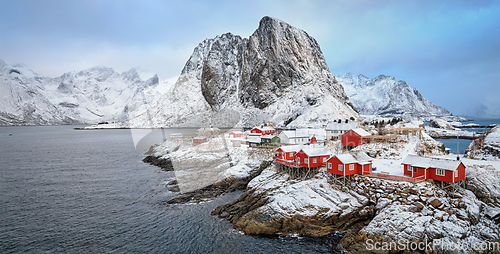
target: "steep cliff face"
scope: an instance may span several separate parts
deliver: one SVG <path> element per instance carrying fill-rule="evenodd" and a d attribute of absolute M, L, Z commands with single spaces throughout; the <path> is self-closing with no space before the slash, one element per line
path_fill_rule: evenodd
<path fill-rule="evenodd" d="M 242 74 L 240 97 L 243 105 L 263 109 L 279 100 L 282 95 L 291 89 L 298 89 L 302 86 L 310 86 L 314 81 L 322 90 L 329 91 L 340 100 L 347 100 L 343 90 L 329 71 L 321 50 L 316 40 L 308 35 L 305 31 L 297 29 L 282 21 L 265 16 L 260 22 L 259 28 L 250 36 L 244 60 L 244 66 Z"/>
<path fill-rule="evenodd" d="M 417 88 L 411 88 L 407 82 L 403 81 L 398 81 L 393 77 L 385 75 L 381 75 L 375 78 L 371 79 L 362 75 L 357 76 L 350 73 L 346 73 L 337 76 L 337 78 L 344 87 L 347 94 L 354 105 L 358 109 L 360 113 L 370 115 L 406 115 L 418 117 L 427 116 L 452 116 L 451 112 L 431 102 L 424 98 Z"/>
<path fill-rule="evenodd" d="M 298 126 L 317 126 L 338 118 L 358 117 L 358 113 L 351 105 L 342 87 L 329 71 L 318 43 L 305 32 L 277 19 L 265 17 L 260 21 L 259 28 L 247 39 L 228 33 L 202 42 L 196 47 L 172 90 L 147 113 L 126 123 L 133 127 L 156 126 L 199 126 L 214 125 L 222 127 L 230 127 L 235 122 L 243 126 L 250 126 L 269 121 L 279 125 Z"/>

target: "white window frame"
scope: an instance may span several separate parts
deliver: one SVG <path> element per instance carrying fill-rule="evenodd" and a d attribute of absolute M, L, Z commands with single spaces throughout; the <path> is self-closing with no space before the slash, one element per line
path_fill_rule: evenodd
<path fill-rule="evenodd" d="M 325 157 L 323 157 L 323 162 L 326 162 L 327 160 L 327 158 Z"/>
<path fill-rule="evenodd" d="M 290 157 L 293 157 L 293 153 L 291 151 L 289 154 Z"/>
<path fill-rule="evenodd" d="M 343 171 L 343 165 L 341 164 L 338 165 L 338 170 L 341 171 Z"/>
<path fill-rule="evenodd" d="M 410 165 L 408 165 L 408 167 L 407 171 L 412 171 L 413 169 L 414 168 Z"/>
<path fill-rule="evenodd" d="M 317 163 L 317 159 L 315 158 L 313 158 L 313 163 Z"/>
<path fill-rule="evenodd" d="M 309 163 L 309 159 L 307 158 L 305 158 L 304 161 L 304 163 Z"/>
<path fill-rule="evenodd" d="M 350 164 L 349 166 L 349 170 L 352 171 L 354 170 L 354 164 Z"/>
<path fill-rule="evenodd" d="M 332 163 L 328 163 L 328 169 L 332 169 Z"/>
<path fill-rule="evenodd" d="M 436 175 L 441 176 L 445 176 L 445 170 L 443 169 L 438 169 L 440 168 L 436 169 Z"/>
<path fill-rule="evenodd" d="M 458 170 L 455 170 L 454 172 L 454 176 L 455 178 L 458 177 Z"/>
<path fill-rule="evenodd" d="M 300 157 L 297 157 L 297 163 L 300 163 Z"/>

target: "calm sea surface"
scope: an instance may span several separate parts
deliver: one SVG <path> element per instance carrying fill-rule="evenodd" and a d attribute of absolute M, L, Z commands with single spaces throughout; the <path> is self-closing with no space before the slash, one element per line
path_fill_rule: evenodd
<path fill-rule="evenodd" d="M 210 215 L 210 211 L 216 206 L 237 198 L 242 192 L 232 193 L 202 204 L 167 205 L 163 203 L 174 195 L 164 185 L 175 178 L 173 172 L 164 172 L 141 161 L 144 156 L 136 152 L 130 130 L 109 130 L 81 131 L 73 130 L 73 126 L 57 126 L 37 127 L 0 127 L 0 253 L 277 253 L 329 253 L 333 242 L 328 238 L 272 237 L 247 236 L 235 231 L 229 222 Z"/>

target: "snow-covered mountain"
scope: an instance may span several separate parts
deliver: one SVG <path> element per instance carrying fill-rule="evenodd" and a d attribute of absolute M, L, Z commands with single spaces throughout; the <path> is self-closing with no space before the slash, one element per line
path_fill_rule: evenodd
<path fill-rule="evenodd" d="M 0 125 L 37 125 L 83 123 L 93 123 L 105 121 L 123 121 L 134 117 L 145 110 L 152 101 L 158 98 L 172 86 L 174 81 L 170 79 L 160 83 L 157 76 L 144 70 L 134 68 L 122 73 L 116 73 L 113 69 L 101 66 L 79 71 L 70 72 L 56 78 L 45 77 L 35 73 L 22 64 L 11 66 L 0 60 Z"/>
<path fill-rule="evenodd" d="M 329 70 L 318 43 L 304 31 L 296 28 L 280 20 L 269 17 L 263 17 L 258 28 L 248 39 L 229 33 L 205 40 L 196 47 L 173 88 L 144 114 L 127 122 L 130 127 L 163 126 L 173 127 L 202 126 L 214 125 L 212 126 L 227 127 L 236 125 L 250 126 L 266 122 L 296 127 L 301 126 L 313 126 L 327 123 L 332 119 L 360 117 L 350 103 L 342 87 Z"/>
<path fill-rule="evenodd" d="M 411 88 L 406 81 L 398 81 L 393 77 L 385 75 L 381 75 L 372 79 L 362 75 L 355 75 L 351 73 L 336 75 L 337 80 L 341 83 L 344 88 L 346 93 L 356 108 L 361 114 L 370 115 L 401 115 L 415 117 L 442 116 L 449 116 L 453 115 L 450 111 L 435 104 L 424 98 L 417 88 Z"/>

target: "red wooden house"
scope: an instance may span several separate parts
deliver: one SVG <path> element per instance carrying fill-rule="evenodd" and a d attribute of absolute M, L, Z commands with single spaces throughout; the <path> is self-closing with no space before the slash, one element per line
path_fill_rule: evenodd
<path fill-rule="evenodd" d="M 200 144 L 206 142 L 207 142 L 207 138 L 202 136 L 197 136 L 199 137 L 194 137 L 193 140 L 193 144 Z"/>
<path fill-rule="evenodd" d="M 229 134 L 229 138 L 242 138 L 246 135 L 242 132 L 238 131 L 233 131 L 235 132 L 230 132 Z"/>
<path fill-rule="evenodd" d="M 275 133 L 275 129 L 272 127 L 266 126 L 264 127 L 254 127 L 254 128 L 250 130 L 250 132 L 249 136 L 254 137 L 260 137 L 260 136 L 273 134 Z"/>
<path fill-rule="evenodd" d="M 444 182 L 453 183 L 458 182 L 465 179 L 465 165 L 461 161 L 448 159 L 429 157 L 424 157 L 413 155 L 408 155 L 402 164 L 404 165 L 404 175 L 409 176 L 416 178 L 419 177 L 423 177 L 423 179 L 431 179 Z"/>
<path fill-rule="evenodd" d="M 313 136 L 307 140 L 310 142 L 308 143 L 312 144 L 317 143 L 317 140 L 315 136 Z"/>
<path fill-rule="evenodd" d="M 327 160 L 327 172 L 333 173 L 333 174 L 346 176 L 351 175 L 358 174 L 362 175 L 365 172 L 372 172 L 372 159 L 363 152 L 353 152 L 346 154 L 334 155 Z"/>
<path fill-rule="evenodd" d="M 288 166 L 299 166 L 296 162 L 296 154 L 302 149 L 303 145 L 293 145 L 291 146 L 283 146 L 276 149 L 275 154 L 273 158 L 276 162 L 277 163 Z"/>
<path fill-rule="evenodd" d="M 296 145 L 292 146 L 283 146 L 277 149 L 273 158 L 277 163 L 287 166 L 298 167 L 305 167 L 310 168 L 323 166 L 331 155 L 331 154 L 326 148 L 322 147 L 318 147 L 302 145 Z"/>
<path fill-rule="evenodd" d="M 320 167 L 326 164 L 327 159 L 331 156 L 331 154 L 326 148 L 322 147 L 304 146 L 296 155 L 296 161 L 300 167 L 305 167 L 309 168 Z"/>
<path fill-rule="evenodd" d="M 341 140 L 341 142 L 344 147 L 351 148 L 364 144 L 368 143 L 371 141 L 367 137 L 372 135 L 366 131 L 365 130 L 360 128 L 355 128 L 357 129 L 352 129 L 342 135 Z"/>

